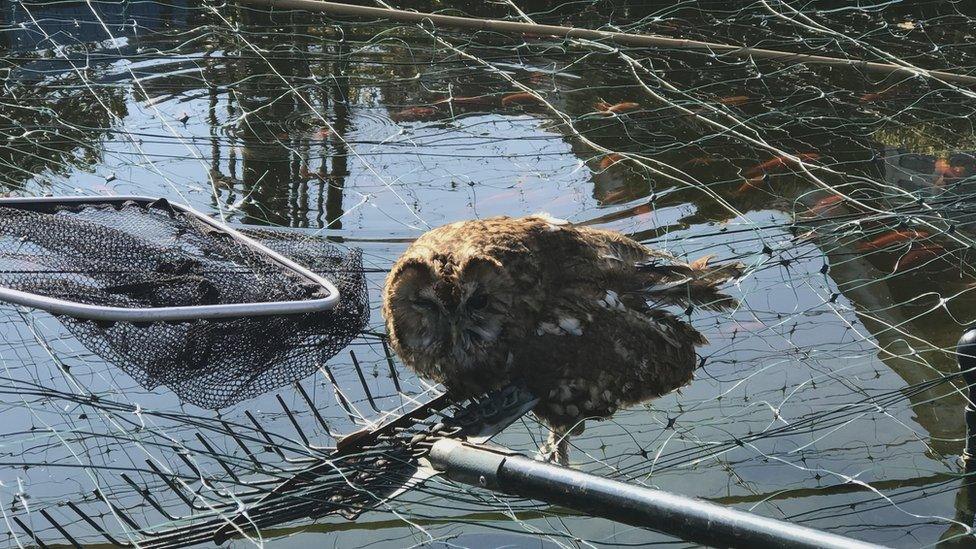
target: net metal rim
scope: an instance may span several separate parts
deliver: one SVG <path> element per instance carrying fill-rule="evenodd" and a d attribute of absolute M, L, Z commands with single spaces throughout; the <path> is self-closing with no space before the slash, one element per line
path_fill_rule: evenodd
<path fill-rule="evenodd" d="M 219 221 L 213 219 L 185 205 L 171 202 L 166 199 L 135 195 L 104 197 L 76 196 L 26 197 L 0 198 L 0 207 L 9 207 L 27 210 L 47 210 L 61 206 L 109 205 L 118 206 L 132 202 L 145 207 L 162 204 L 180 213 L 191 217 L 224 234 L 294 274 L 325 289 L 327 297 L 305 300 L 277 301 L 186 306 L 129 308 L 94 305 L 56 298 L 0 286 L 0 301 L 43 310 L 55 315 L 61 315 L 88 320 L 141 323 L 244 318 L 263 316 L 300 314 L 332 310 L 339 304 L 340 292 L 332 282 Z"/>

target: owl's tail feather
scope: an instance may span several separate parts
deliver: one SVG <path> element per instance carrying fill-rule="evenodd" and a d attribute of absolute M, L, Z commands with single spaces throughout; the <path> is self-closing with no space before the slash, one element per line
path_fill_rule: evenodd
<path fill-rule="evenodd" d="M 722 285 L 742 275 L 745 267 L 742 263 L 732 262 L 715 265 L 708 265 L 713 256 L 709 255 L 688 263 L 676 262 L 662 263 L 659 258 L 638 265 L 638 270 L 648 274 L 648 283 L 644 290 L 647 295 L 659 304 L 667 305 L 688 306 L 692 305 L 714 311 L 730 309 L 738 305 L 738 300 L 718 290 Z"/>

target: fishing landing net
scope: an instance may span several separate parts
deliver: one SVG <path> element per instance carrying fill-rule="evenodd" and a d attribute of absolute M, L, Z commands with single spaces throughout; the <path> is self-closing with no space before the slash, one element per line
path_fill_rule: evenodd
<path fill-rule="evenodd" d="M 18 201 L 0 201 L 0 298 L 51 310 L 85 347 L 120 368 L 148 390 L 164 384 L 183 400 L 210 410 L 225 407 L 307 377 L 356 337 L 369 319 L 368 301 L 359 250 L 343 254 L 323 240 L 311 240 L 294 234 L 250 231 L 270 248 L 320 273 L 334 288 L 278 259 L 270 251 L 187 209 L 159 200 Z"/>

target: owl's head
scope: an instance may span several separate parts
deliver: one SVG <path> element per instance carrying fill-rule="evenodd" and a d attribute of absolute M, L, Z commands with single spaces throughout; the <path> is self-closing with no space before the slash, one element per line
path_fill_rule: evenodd
<path fill-rule="evenodd" d="M 510 319 L 510 309 L 514 293 L 512 280 L 496 259 L 484 255 L 461 257 L 449 254 L 421 254 L 403 257 L 395 266 L 386 282 L 383 310 L 391 340 L 401 357 L 421 374 L 442 381 L 486 365 L 498 366 L 499 359 L 504 363 L 507 350 L 500 348 L 500 341 Z"/>

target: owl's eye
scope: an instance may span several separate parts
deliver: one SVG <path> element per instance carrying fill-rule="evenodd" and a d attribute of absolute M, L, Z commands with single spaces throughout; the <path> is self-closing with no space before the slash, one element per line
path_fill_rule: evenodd
<path fill-rule="evenodd" d="M 438 310 L 438 305 L 433 301 L 429 299 L 423 298 L 416 298 L 411 302 L 415 307 L 431 311 L 435 311 Z"/>
<path fill-rule="evenodd" d="M 488 298 L 487 294 L 478 292 L 471 296 L 467 301 L 466 305 L 469 310 L 479 310 L 485 307 L 488 303 Z"/>

